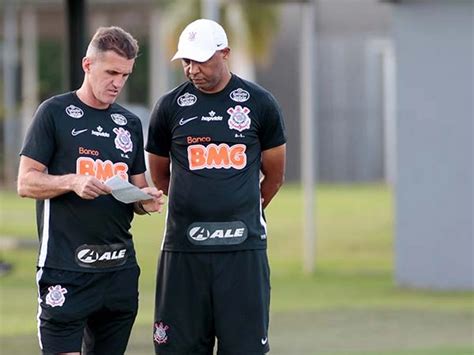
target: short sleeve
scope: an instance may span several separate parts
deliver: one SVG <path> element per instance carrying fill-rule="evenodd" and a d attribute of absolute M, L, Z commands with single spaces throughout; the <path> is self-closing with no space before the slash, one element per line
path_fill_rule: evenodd
<path fill-rule="evenodd" d="M 286 135 L 284 122 L 282 112 L 276 99 L 269 93 L 267 93 L 266 108 L 262 111 L 263 115 L 262 126 L 260 132 L 261 149 L 266 150 L 286 143 Z"/>
<path fill-rule="evenodd" d="M 51 105 L 47 100 L 39 106 L 33 117 L 33 120 L 27 132 L 20 154 L 28 157 L 48 166 L 54 154 L 56 145 L 55 132 L 55 125 Z"/>
<path fill-rule="evenodd" d="M 171 146 L 171 132 L 169 126 L 169 121 L 167 113 L 165 107 L 165 98 L 163 98 L 158 101 L 153 110 L 151 114 L 146 147 L 146 151 L 153 154 L 166 157 L 169 157 L 169 153 Z"/>

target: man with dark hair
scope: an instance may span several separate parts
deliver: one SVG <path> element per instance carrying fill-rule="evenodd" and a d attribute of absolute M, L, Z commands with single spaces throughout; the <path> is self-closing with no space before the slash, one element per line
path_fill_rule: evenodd
<path fill-rule="evenodd" d="M 137 56 L 139 47 L 137 41 L 128 33 L 124 31 L 119 27 L 112 26 L 110 27 L 100 27 L 92 38 L 88 49 L 92 50 L 96 50 L 99 52 L 113 51 L 120 56 L 129 59 L 135 59 Z"/>
<path fill-rule="evenodd" d="M 146 149 L 149 153 L 150 172 L 156 187 L 169 194 L 167 223 L 157 277 L 154 332 L 155 353 L 162 355 L 212 354 L 216 337 L 218 342 L 218 354 L 236 355 L 263 354 L 269 351 L 268 330 L 269 321 L 270 279 L 266 250 L 267 236 L 265 217 L 263 211 L 282 185 L 284 177 L 286 136 L 281 111 L 274 97 L 265 89 L 230 72 L 228 66 L 230 51 L 225 31 L 217 22 L 201 19 L 190 23 L 181 34 L 175 59 L 181 59 L 185 75 L 189 80 L 162 97 L 152 112 Z"/>
<path fill-rule="evenodd" d="M 124 354 L 138 307 L 138 279 L 140 271 L 136 259 L 130 228 L 134 213 L 141 214 L 160 211 L 163 203 L 162 193 L 146 183 L 142 128 L 139 118 L 115 102 L 133 68 L 138 51 L 137 41 L 120 27 L 99 28 L 89 45 L 81 66 L 85 73 L 83 83 L 79 90 L 52 97 L 39 106 L 22 148 L 18 178 L 18 192 L 20 196 L 37 199 L 37 218 L 40 243 L 37 278 L 39 296 L 38 331 L 40 344 L 43 354 L 80 354 L 83 342 L 83 354 L 106 355 Z M 111 195 L 112 189 L 104 182 L 117 176 L 139 188 L 146 197 L 133 203 L 122 203 Z"/>

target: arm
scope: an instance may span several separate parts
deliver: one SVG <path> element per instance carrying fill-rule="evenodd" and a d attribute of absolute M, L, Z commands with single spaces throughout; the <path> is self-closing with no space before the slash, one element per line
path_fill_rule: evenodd
<path fill-rule="evenodd" d="M 154 187 L 149 187 L 144 173 L 140 174 L 132 175 L 130 179 L 132 184 L 140 188 L 144 192 L 154 197 L 150 199 L 138 201 L 134 203 L 134 212 L 141 215 L 151 212 L 161 212 L 164 203 L 163 192 L 164 191 L 158 190 Z"/>
<path fill-rule="evenodd" d="M 110 188 L 94 177 L 90 176 L 76 174 L 58 175 L 51 175 L 46 172 L 46 166 L 39 162 L 26 156 L 22 155 L 20 161 L 17 185 L 18 194 L 22 197 L 28 197 L 38 199 L 49 199 L 73 191 L 79 196 L 84 199 L 94 199 L 101 195 L 105 195 L 111 192 Z"/>
<path fill-rule="evenodd" d="M 150 171 L 151 177 L 154 184 L 158 189 L 162 190 L 165 195 L 168 195 L 168 192 L 170 180 L 170 160 L 168 157 L 164 157 L 149 153 L 148 155 Z"/>
<path fill-rule="evenodd" d="M 286 144 L 285 144 L 263 151 L 262 156 L 261 170 L 263 175 L 260 186 L 263 203 L 263 208 L 265 208 L 276 194 L 284 181 L 284 176 L 286 156 Z"/>

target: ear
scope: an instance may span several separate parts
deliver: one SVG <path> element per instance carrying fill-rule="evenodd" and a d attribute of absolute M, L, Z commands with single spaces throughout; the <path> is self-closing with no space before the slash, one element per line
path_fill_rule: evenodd
<path fill-rule="evenodd" d="M 223 54 L 223 59 L 228 60 L 230 55 L 230 51 L 231 51 L 230 47 L 228 47 L 221 50 L 221 51 Z"/>
<path fill-rule="evenodd" d="M 92 62 L 91 58 L 87 57 L 84 57 L 82 60 L 82 66 L 83 70 L 85 73 L 89 73 Z"/>

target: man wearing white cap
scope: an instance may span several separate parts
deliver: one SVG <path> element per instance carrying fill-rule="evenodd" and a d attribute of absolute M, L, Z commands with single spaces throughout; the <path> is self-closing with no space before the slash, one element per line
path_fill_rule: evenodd
<path fill-rule="evenodd" d="M 269 323 L 270 279 L 267 255 L 267 234 L 264 209 L 278 191 L 284 180 L 286 135 L 281 111 L 274 97 L 266 90 L 231 73 L 228 67 L 230 52 L 225 31 L 217 22 L 201 19 L 190 23 L 180 35 L 178 49 L 172 60 L 181 59 L 185 75 L 189 80 L 161 97 L 152 112 L 146 149 L 149 153 L 150 172 L 155 185 L 169 195 L 167 222 L 158 270 L 153 338 L 156 354 L 213 354 L 214 342 L 218 340 L 218 355 L 263 354 L 269 351 L 268 328 Z"/>

